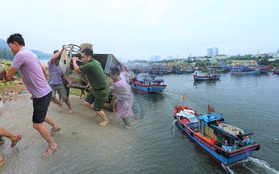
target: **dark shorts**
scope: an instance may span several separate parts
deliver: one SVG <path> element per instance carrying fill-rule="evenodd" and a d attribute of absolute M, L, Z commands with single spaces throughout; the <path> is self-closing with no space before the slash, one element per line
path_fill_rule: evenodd
<path fill-rule="evenodd" d="M 45 119 L 48 109 L 49 105 L 52 98 L 52 92 L 50 92 L 50 93 L 43 97 L 39 98 L 33 98 L 33 120 L 32 118 L 33 123 L 42 123 L 46 120 Z"/>
<path fill-rule="evenodd" d="M 85 100 L 85 101 L 91 104 L 94 103 L 93 110 L 97 111 L 101 111 L 103 107 L 105 102 L 108 98 L 109 90 L 109 88 L 105 88 L 107 89 L 97 90 L 93 90 L 95 91 L 91 90 L 90 93 L 89 91 Z"/>

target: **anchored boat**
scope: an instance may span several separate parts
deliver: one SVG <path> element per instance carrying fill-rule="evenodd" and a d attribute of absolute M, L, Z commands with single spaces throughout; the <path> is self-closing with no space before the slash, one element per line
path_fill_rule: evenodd
<path fill-rule="evenodd" d="M 223 115 L 218 115 L 211 112 L 206 115 L 199 115 L 196 111 L 191 108 L 187 106 L 178 105 L 174 109 L 174 117 L 177 121 L 180 128 L 188 134 L 190 138 L 194 140 L 201 147 L 205 150 L 219 162 L 227 166 L 231 165 L 248 157 L 252 155 L 254 151 L 258 151 L 260 148 L 260 144 L 254 141 L 252 138 L 253 133 L 246 131 L 224 121 Z M 210 111 L 210 107 L 212 106 L 208 106 Z"/>
<path fill-rule="evenodd" d="M 164 79 L 162 78 L 158 78 L 157 75 L 153 75 L 146 73 L 138 73 L 134 78 L 130 78 L 129 83 L 130 81 L 130 85 L 133 90 L 150 93 L 158 92 L 162 92 L 165 89 L 167 85 L 164 84 Z"/>
<path fill-rule="evenodd" d="M 193 75 L 194 81 L 198 81 L 213 80 L 219 80 L 221 76 L 220 74 L 212 73 L 208 73 L 204 75 L 198 75 L 197 72 L 194 74 Z"/>

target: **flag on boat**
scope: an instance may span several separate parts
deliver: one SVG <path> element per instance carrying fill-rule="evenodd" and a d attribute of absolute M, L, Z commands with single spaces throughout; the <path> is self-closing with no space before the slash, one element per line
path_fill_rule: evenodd
<path fill-rule="evenodd" d="M 208 103 L 208 110 L 212 112 L 214 112 L 214 108 L 210 105 Z"/>
<path fill-rule="evenodd" d="M 184 94 L 183 96 L 183 100 L 187 100 L 186 96 Z"/>

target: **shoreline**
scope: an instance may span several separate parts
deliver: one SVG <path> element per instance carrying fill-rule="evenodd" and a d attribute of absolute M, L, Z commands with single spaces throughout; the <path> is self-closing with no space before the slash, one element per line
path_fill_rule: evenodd
<path fill-rule="evenodd" d="M 61 125 L 61 131 L 57 133 L 53 136 L 54 140 L 58 145 L 57 151 L 49 158 L 42 160 L 40 157 L 41 155 L 47 147 L 47 143 L 45 141 L 32 126 L 32 102 L 30 93 L 23 93 L 18 95 L 15 99 L 5 101 L 4 113 L 0 119 L 1 126 L 13 133 L 22 135 L 22 140 L 18 142 L 15 148 L 10 147 L 10 139 L 4 138 L 5 142 L 4 144 L 0 146 L 0 156 L 5 157 L 5 164 L 0 169 L 0 173 L 75 173 L 83 170 L 84 166 L 81 164 L 81 161 L 86 162 L 80 159 L 76 159 L 77 156 L 87 156 L 86 158 L 88 161 L 88 153 L 94 155 L 92 156 L 99 155 L 109 158 L 111 152 L 108 147 L 112 145 L 121 146 L 127 141 L 128 130 L 124 128 L 122 120 L 116 118 L 114 113 L 104 109 L 105 112 L 110 121 L 107 126 L 104 127 L 99 125 L 101 119 L 95 115 L 95 112 L 84 106 L 83 103 L 84 99 L 79 99 L 79 97 L 70 95 L 69 97 L 74 113 L 69 115 L 65 102 L 63 105 L 62 112 L 58 112 L 58 108 L 52 101 L 49 107 L 48 113 L 53 120 Z M 79 165 L 74 168 L 67 168 L 70 159 L 80 164 Z M 118 135 L 117 139 L 112 135 Z M 124 148 L 122 153 L 126 153 Z M 49 129 L 50 131 L 50 126 L 46 124 Z M 92 166 L 85 166 L 88 168 Z"/>

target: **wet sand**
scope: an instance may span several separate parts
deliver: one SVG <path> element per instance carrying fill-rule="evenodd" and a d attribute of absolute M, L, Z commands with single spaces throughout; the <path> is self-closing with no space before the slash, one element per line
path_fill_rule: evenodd
<path fill-rule="evenodd" d="M 22 135 L 22 139 L 14 149 L 10 147 L 11 143 L 9 139 L 5 138 L 5 143 L 0 148 L 0 155 L 5 158 L 5 162 L 4 166 L 0 167 L 0 173 L 77 173 L 102 173 L 106 172 L 117 173 L 115 169 L 119 165 L 129 159 L 120 156 L 127 153 L 127 144 L 132 144 L 133 140 L 128 133 L 131 129 L 124 129 L 122 120 L 115 118 L 115 113 L 105 110 L 107 116 L 110 120 L 109 124 L 105 127 L 99 125 L 101 119 L 95 115 L 94 111 L 87 108 L 83 105 L 83 100 L 76 96 L 70 96 L 70 100 L 74 113 L 68 115 L 67 105 L 63 104 L 62 113 L 58 112 L 58 107 L 53 103 L 50 104 L 48 113 L 61 127 L 61 131 L 52 136 L 58 145 L 57 151 L 49 158 L 44 160 L 40 158 L 41 155 L 47 147 L 47 143 L 32 126 L 32 102 L 30 94 L 26 93 L 5 102 L 4 114 L 0 118 L 0 124 L 13 133 Z M 121 168 L 117 171 L 121 173 Z M 51 129 L 47 123 L 48 128 Z"/>

